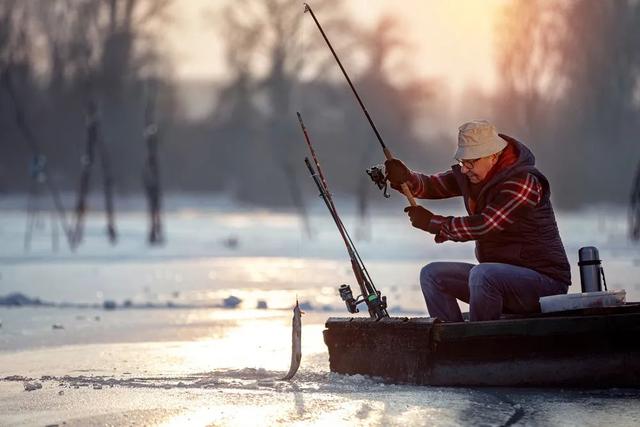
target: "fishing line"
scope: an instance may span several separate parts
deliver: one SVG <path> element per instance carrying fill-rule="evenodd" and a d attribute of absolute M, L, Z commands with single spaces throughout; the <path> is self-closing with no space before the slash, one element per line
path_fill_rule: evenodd
<path fill-rule="evenodd" d="M 303 42 L 304 20 L 303 18 L 297 17 L 293 22 L 295 29 L 295 44 L 294 53 L 295 57 L 293 62 L 294 68 L 292 75 L 295 79 L 293 83 L 293 89 L 291 95 L 291 102 L 295 109 L 297 107 L 303 98 L 302 91 L 302 83 L 299 77 L 301 69 L 303 69 L 304 59 L 304 46 Z M 297 253 L 298 259 L 303 260 L 302 251 L 302 243 L 303 235 L 299 234 L 297 241 Z M 301 277 L 296 274 L 295 279 L 297 282 L 295 287 L 299 290 Z M 298 300 L 298 296 L 296 293 L 296 305 Z M 310 227 L 308 232 L 311 232 Z"/>
<path fill-rule="evenodd" d="M 294 57 L 292 61 L 292 69 L 291 78 L 294 79 L 292 86 L 291 97 L 291 103 L 294 107 L 294 109 L 299 110 L 303 104 L 304 100 L 304 92 L 302 76 L 306 62 L 305 59 L 304 31 L 305 27 L 305 18 L 299 16 L 295 19 L 294 19 L 292 24 L 294 31 L 292 39 L 294 42 L 293 53 L 294 51 Z"/>

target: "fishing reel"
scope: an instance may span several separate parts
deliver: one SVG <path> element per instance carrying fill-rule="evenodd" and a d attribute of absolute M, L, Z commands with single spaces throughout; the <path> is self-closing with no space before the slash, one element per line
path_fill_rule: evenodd
<path fill-rule="evenodd" d="M 390 196 L 388 192 L 388 185 L 383 165 L 376 165 L 366 169 L 366 172 L 377 187 L 381 190 L 383 190 L 383 194 L 385 198 L 389 198 Z"/>
<path fill-rule="evenodd" d="M 341 298 L 345 303 L 348 311 L 353 314 L 359 312 L 357 305 L 364 300 L 358 301 L 353 297 L 352 291 L 350 286 L 346 284 L 342 284 L 339 288 L 339 293 Z"/>
<path fill-rule="evenodd" d="M 339 293 L 341 298 L 345 303 L 348 311 L 352 314 L 360 312 L 357 306 L 361 303 L 366 302 L 370 316 L 378 320 L 385 317 L 388 317 L 386 296 L 382 296 L 380 291 L 376 291 L 375 295 L 373 293 L 366 298 L 361 296 L 359 296 L 356 300 L 349 285 L 344 284 L 339 287 Z"/>

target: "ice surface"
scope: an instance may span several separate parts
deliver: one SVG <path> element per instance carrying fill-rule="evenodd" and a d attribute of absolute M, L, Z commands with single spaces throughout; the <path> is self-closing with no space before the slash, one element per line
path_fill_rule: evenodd
<path fill-rule="evenodd" d="M 135 204 L 118 213 L 119 245 L 111 247 L 104 234 L 104 218 L 100 213 L 88 215 L 84 244 L 74 253 L 64 249 L 52 254 L 49 229 L 36 231 L 30 254 L 23 251 L 24 214 L 18 202 L 0 211 L 0 297 L 19 291 L 27 300 L 53 303 L 18 307 L 0 307 L 0 425 L 44 425 L 64 422 L 68 425 L 141 424 L 180 425 L 238 425 L 249 419 L 277 425 L 506 425 L 638 425 L 640 421 L 640 396 L 638 390 L 594 390 L 590 391 L 439 388 L 386 384 L 375 378 L 330 374 L 327 351 L 321 335 L 327 315 L 347 315 L 336 289 L 341 283 L 355 285 L 343 245 L 323 207 L 310 209 L 315 239 L 306 239 L 295 214 L 237 207 L 225 200 L 211 205 L 192 200 L 175 204 L 166 215 L 167 245 L 155 249 L 146 246 L 146 214 Z M 394 315 L 427 315 L 416 279 L 421 265 L 434 260 L 473 260 L 473 244 L 436 244 L 421 231 L 410 228 L 400 208 L 373 215 L 371 240 L 355 242 L 376 285 L 387 296 Z M 626 211 L 605 208 L 571 214 L 559 214 L 559 225 L 573 268 L 574 287 L 569 291 L 579 292 L 576 251 L 580 246 L 598 245 L 610 288 L 626 288 L 628 301 L 640 300 L 640 250 L 626 239 Z M 297 299 L 308 304 L 302 319 L 302 367 L 291 382 L 272 380 L 287 371 L 291 347 L 291 308 Z M 342 219 L 351 230 L 358 220 L 347 208 Z M 231 295 L 240 301 L 235 309 L 221 308 Z M 43 387 L 25 393 L 26 384 L 39 383 Z M 116 309 L 104 310 L 105 301 L 113 301 Z"/>

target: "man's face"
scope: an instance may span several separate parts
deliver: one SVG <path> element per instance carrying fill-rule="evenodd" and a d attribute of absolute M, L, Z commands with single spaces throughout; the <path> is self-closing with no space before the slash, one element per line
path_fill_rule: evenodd
<path fill-rule="evenodd" d="M 497 153 L 489 156 L 477 159 L 468 159 L 460 160 L 459 163 L 461 167 L 461 172 L 466 175 L 470 182 L 476 184 L 482 182 L 486 177 L 488 173 L 496 162 L 499 156 Z"/>

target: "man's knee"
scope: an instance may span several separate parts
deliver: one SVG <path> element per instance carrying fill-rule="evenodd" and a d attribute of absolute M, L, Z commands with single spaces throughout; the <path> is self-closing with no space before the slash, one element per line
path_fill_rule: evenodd
<path fill-rule="evenodd" d="M 497 265 L 492 263 L 481 263 L 472 268 L 469 275 L 469 286 L 473 289 L 487 289 L 495 287 L 497 284 L 497 280 L 496 280 L 500 273 Z"/>
<path fill-rule="evenodd" d="M 445 265 L 448 263 L 440 262 L 433 262 L 426 265 L 421 269 L 420 274 L 420 282 L 423 287 L 428 286 L 435 286 L 446 273 Z"/>

